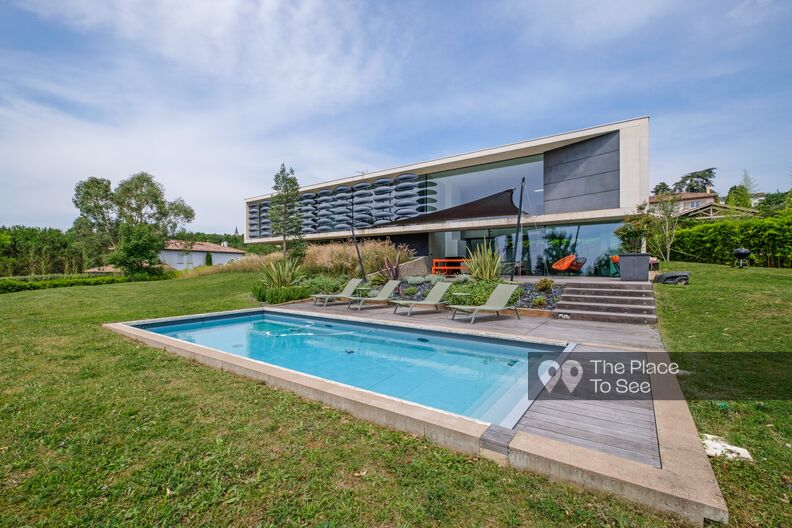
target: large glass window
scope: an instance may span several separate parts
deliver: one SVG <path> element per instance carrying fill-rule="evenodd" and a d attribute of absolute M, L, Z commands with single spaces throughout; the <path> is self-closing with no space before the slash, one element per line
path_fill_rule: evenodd
<path fill-rule="evenodd" d="M 462 237 L 466 242 L 467 247 L 471 250 L 488 239 L 500 252 L 505 262 L 516 264 L 518 274 L 553 275 L 559 273 L 551 268 L 554 263 L 569 255 L 576 255 L 580 268 L 571 273 L 587 276 L 613 276 L 616 271 L 609 257 L 619 253 L 619 241 L 613 232 L 622 224 L 618 223 L 591 224 L 533 227 L 523 226 L 521 240 L 515 245 L 515 229 L 480 230 L 462 232 Z"/>
<path fill-rule="evenodd" d="M 543 213 L 543 157 L 538 155 L 459 169 L 430 174 L 425 179 L 436 184 L 428 188 L 436 191 L 434 198 L 438 201 L 434 205 L 440 210 L 463 204 L 509 189 L 515 189 L 513 196 L 516 208 L 519 204 L 521 179 L 526 178 L 526 190 L 523 200 L 523 211 L 530 215 L 538 215 Z"/>

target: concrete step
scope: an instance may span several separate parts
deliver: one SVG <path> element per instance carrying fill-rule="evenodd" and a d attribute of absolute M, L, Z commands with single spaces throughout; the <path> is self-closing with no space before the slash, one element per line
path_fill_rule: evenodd
<path fill-rule="evenodd" d="M 622 282 L 614 281 L 612 282 L 572 282 L 566 283 L 566 288 L 580 288 L 593 289 L 616 290 L 652 290 L 652 284 L 648 282 Z"/>
<path fill-rule="evenodd" d="M 646 306 L 626 304 L 601 303 L 583 302 L 573 302 L 567 301 L 562 298 L 556 305 L 556 310 L 560 311 L 567 310 L 614 313 L 631 314 L 656 315 L 656 311 L 655 306 Z"/>
<path fill-rule="evenodd" d="M 557 310 L 553 310 L 554 318 L 560 318 L 559 315 L 568 315 L 569 319 L 578 320 L 623 323 L 638 324 L 656 324 L 658 318 L 654 315 L 633 314 L 619 313 L 613 313 L 593 311 L 577 310 Z"/>
<path fill-rule="evenodd" d="M 640 297 L 653 298 L 653 293 L 651 289 L 614 289 L 592 288 L 586 287 L 584 288 L 576 286 L 567 286 L 564 290 L 564 295 L 609 295 L 631 297 Z"/>
<path fill-rule="evenodd" d="M 655 302 L 653 296 L 642 296 L 634 297 L 614 295 L 583 295 L 569 294 L 563 293 L 559 301 L 579 302 L 586 303 L 602 303 L 630 305 L 655 306 Z"/>

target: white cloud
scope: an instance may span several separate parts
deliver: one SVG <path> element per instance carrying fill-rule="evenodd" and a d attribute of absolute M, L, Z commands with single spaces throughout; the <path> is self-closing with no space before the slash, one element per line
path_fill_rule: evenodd
<path fill-rule="evenodd" d="M 641 32 L 647 25 L 660 18 L 669 15 L 679 8 L 681 2 L 674 0 L 598 0 L 594 2 L 587 0 L 570 0 L 566 1 L 542 0 L 528 2 L 517 0 L 508 4 L 507 10 L 511 16 L 518 15 L 525 24 L 525 37 L 532 42 L 540 42 L 570 48 L 582 48 L 616 40 L 625 36 Z"/>
<path fill-rule="evenodd" d="M 390 71 L 398 70 L 401 51 L 389 53 L 390 23 L 357 3 L 235 1 L 231 2 L 116 1 L 96 2 L 65 0 L 61 2 L 30 1 L 23 6 L 44 18 L 82 32 L 98 32 L 106 46 L 85 57 L 56 52 L 45 55 L 0 50 L 0 67 L 9 74 L 0 79 L 0 174 L 4 189 L 20 199 L 0 207 L 0 223 L 68 226 L 76 214 L 70 203 L 74 183 L 89 176 L 107 177 L 115 182 L 141 169 L 155 174 L 171 196 L 180 195 L 198 211 L 193 229 L 219 231 L 242 227 L 242 197 L 268 192 L 273 175 L 282 161 L 293 165 L 303 183 L 348 176 L 356 169 L 387 166 L 387 157 L 359 148 L 358 132 L 343 123 L 322 127 L 322 120 L 371 97 Z"/>

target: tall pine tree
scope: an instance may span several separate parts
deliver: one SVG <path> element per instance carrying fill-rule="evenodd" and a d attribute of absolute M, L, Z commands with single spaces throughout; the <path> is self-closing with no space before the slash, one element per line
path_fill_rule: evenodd
<path fill-rule="evenodd" d="M 275 194 L 272 196 L 269 214 L 273 236 L 282 236 L 282 248 L 285 255 L 287 249 L 287 238 L 299 238 L 301 233 L 301 218 L 299 210 L 299 184 L 293 168 L 286 169 L 286 165 L 282 163 L 279 170 L 274 176 L 273 190 Z"/>

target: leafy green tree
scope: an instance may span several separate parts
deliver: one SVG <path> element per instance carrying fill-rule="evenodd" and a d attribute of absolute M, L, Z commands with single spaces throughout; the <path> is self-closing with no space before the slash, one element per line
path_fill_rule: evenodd
<path fill-rule="evenodd" d="M 149 275 L 161 273 L 159 254 L 165 244 L 165 238 L 157 227 L 152 225 L 143 223 L 139 224 L 122 223 L 119 228 L 118 242 L 114 250 L 108 257 L 109 263 L 120 267 L 128 277 L 142 274 Z"/>
<path fill-rule="evenodd" d="M 143 224 L 152 225 L 164 236 L 172 236 L 180 227 L 194 219 L 194 210 L 180 198 L 170 201 L 166 199 L 163 186 L 155 181 L 153 176 L 143 171 L 121 181 L 113 190 L 110 180 L 92 177 L 78 183 L 75 188 L 73 203 L 80 213 L 71 230 L 75 238 L 76 245 L 82 253 L 83 260 L 92 266 L 102 264 L 109 249 L 119 241 L 119 229 L 121 224 L 139 225 Z"/>
<path fill-rule="evenodd" d="M 659 182 L 652 190 L 652 194 L 655 195 L 667 194 L 672 192 L 672 188 L 668 184 L 664 182 Z"/>
<path fill-rule="evenodd" d="M 768 193 L 762 201 L 756 207 L 762 216 L 772 216 L 782 211 L 787 207 L 788 207 L 787 202 L 790 197 L 790 192 L 783 192 L 777 191 L 773 193 Z M 792 201 L 790 201 L 789 206 L 792 206 Z"/>
<path fill-rule="evenodd" d="M 712 187 L 714 181 L 716 168 L 709 168 L 701 170 L 688 173 L 682 176 L 673 186 L 673 190 L 676 192 L 706 192 L 708 187 Z"/>
<path fill-rule="evenodd" d="M 726 204 L 729 205 L 738 207 L 751 208 L 751 197 L 748 189 L 743 185 L 734 185 L 729 190 L 726 199 Z"/>
<path fill-rule="evenodd" d="M 275 193 L 272 198 L 269 213 L 273 235 L 282 237 L 282 249 L 285 254 L 287 250 L 287 238 L 301 239 L 301 218 L 299 212 L 299 184 L 293 168 L 286 169 L 286 165 L 282 163 L 279 172 L 274 175 L 274 182 L 273 189 Z M 299 240 L 295 243 L 299 246 Z"/>

